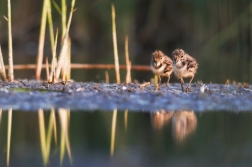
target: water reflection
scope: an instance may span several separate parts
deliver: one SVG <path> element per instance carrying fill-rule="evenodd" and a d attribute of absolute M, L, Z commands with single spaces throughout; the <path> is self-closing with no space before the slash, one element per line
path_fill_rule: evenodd
<path fill-rule="evenodd" d="M 46 122 L 43 109 L 39 109 L 38 112 L 38 122 L 39 126 L 40 142 L 42 157 L 44 165 L 47 166 L 49 162 L 49 160 L 52 144 L 52 138 L 54 138 L 55 145 L 57 145 L 57 130 L 56 121 L 55 110 L 51 108 L 48 124 L 46 127 Z M 60 151 L 60 164 L 62 165 L 65 153 L 66 151 L 67 153 L 71 164 L 72 162 L 72 158 L 70 145 L 69 136 L 70 114 L 70 110 L 61 108 L 62 109 L 58 109 L 58 112 L 60 124 L 60 147 L 59 145 Z M 7 127 L 7 131 L 6 158 L 6 166 L 10 165 L 11 146 L 12 130 L 12 109 L 11 107 L 8 111 Z M 0 109 L 0 122 L 1 124 L 2 116 L 2 109 Z"/>
<path fill-rule="evenodd" d="M 169 122 L 172 122 L 172 133 L 173 137 L 177 142 L 181 142 L 184 141 L 185 138 L 193 132 L 195 131 L 197 124 L 197 119 L 195 115 L 194 111 L 172 111 L 158 110 L 160 111 L 155 111 L 155 112 L 151 114 L 152 121 L 152 125 L 154 129 L 159 130 L 163 128 L 164 126 L 169 124 Z"/>
<path fill-rule="evenodd" d="M 72 162 L 72 158 L 70 144 L 69 137 L 69 133 L 70 117 L 70 110 L 68 109 L 64 109 L 62 108 L 58 110 L 60 120 L 61 134 L 60 151 L 60 160 L 61 166 L 64 158 L 65 152 L 66 150 L 71 164 Z"/>
<path fill-rule="evenodd" d="M 157 130 L 161 129 L 162 127 L 170 122 L 172 117 L 174 113 L 175 112 L 171 111 L 159 110 L 161 111 L 156 111 L 153 113 L 151 115 L 153 128 Z"/>
<path fill-rule="evenodd" d="M 117 109 L 114 109 L 112 119 L 111 134 L 111 138 L 110 151 L 110 155 L 113 156 L 114 152 L 115 138 L 116 131 L 116 127 L 117 113 Z"/>
<path fill-rule="evenodd" d="M 52 135 L 54 138 L 55 143 L 57 146 L 57 135 L 56 120 L 55 113 L 54 109 L 51 109 L 48 125 L 48 127 L 47 132 L 45 126 L 44 112 L 41 108 L 38 112 L 38 116 L 40 133 L 40 140 L 42 156 L 44 165 L 47 165 L 49 160 L 51 145 Z M 60 108 L 58 111 L 59 118 L 60 122 L 60 131 L 61 135 L 60 140 L 60 162 L 62 166 L 63 159 L 66 151 L 67 149 L 68 156 L 70 160 L 72 163 L 72 159 L 70 145 L 68 131 L 69 131 L 70 117 L 70 111 L 66 109 Z"/>
<path fill-rule="evenodd" d="M 197 123 L 197 119 L 194 112 L 192 111 L 179 111 L 175 113 L 174 114 L 172 118 L 172 125 L 173 135 L 176 140 L 180 142 L 182 141 L 196 129 Z"/>
<path fill-rule="evenodd" d="M 8 111 L 8 120 L 7 135 L 7 166 L 9 166 L 10 158 L 10 152 L 11 138 L 12 124 L 12 109 L 11 107 Z"/>
<path fill-rule="evenodd" d="M 188 111 L 167 111 L 161 110 L 152 114 L 145 112 L 120 111 L 115 109 L 114 111 L 101 111 L 89 112 L 85 111 L 77 112 L 66 109 L 61 109 L 46 111 L 40 110 L 31 112 L 13 111 L 11 110 L 2 112 L 0 128 L 0 149 L 3 153 L 0 157 L 0 166 L 21 166 L 31 167 L 58 166 L 67 167 L 92 166 L 195 166 L 194 162 L 199 162 L 199 166 L 232 166 L 233 159 L 237 162 L 237 166 L 244 166 L 250 164 L 251 160 L 252 152 L 250 148 L 252 144 L 252 130 L 248 127 L 252 126 L 252 113 L 210 112 L 203 113 L 199 116 L 198 112 Z M 217 159 L 219 164 L 214 163 Z M 244 162 L 243 165 L 238 162 Z"/>

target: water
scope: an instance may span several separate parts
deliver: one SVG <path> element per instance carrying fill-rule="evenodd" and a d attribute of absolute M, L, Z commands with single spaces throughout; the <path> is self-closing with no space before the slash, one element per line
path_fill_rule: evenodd
<path fill-rule="evenodd" d="M 237 113 L 233 112 L 212 112 L 196 113 L 192 111 L 181 111 L 171 112 L 159 111 L 159 113 L 138 112 L 112 111 L 71 111 L 64 109 L 53 111 L 44 111 L 42 110 L 30 112 L 16 111 L 4 111 L 1 113 L 0 140 L 0 148 L 3 152 L 0 155 L 0 166 L 7 166 L 7 155 L 10 155 L 9 162 L 9 166 L 61 166 L 71 166 L 75 167 L 88 166 L 248 166 L 251 164 L 252 150 L 252 137 L 251 122 L 252 114 L 248 112 Z M 12 131 L 8 139 L 8 129 Z M 10 150 L 6 149 L 10 140 Z M 11 115 L 11 119 L 7 118 Z"/>

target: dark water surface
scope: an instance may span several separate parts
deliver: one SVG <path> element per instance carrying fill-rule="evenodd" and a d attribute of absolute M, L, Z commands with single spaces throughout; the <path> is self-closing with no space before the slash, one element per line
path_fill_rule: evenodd
<path fill-rule="evenodd" d="M 28 167 L 51 166 L 71 166 L 75 167 L 88 166 L 247 166 L 251 165 L 252 151 L 252 113 L 248 112 L 219 112 L 221 111 L 197 113 L 192 111 L 183 111 L 169 112 L 161 111 L 153 113 L 144 112 L 110 111 L 95 111 L 91 112 L 81 111 L 71 111 L 63 109 L 55 111 L 45 111 L 41 110 L 33 112 L 13 111 L 10 110 L 1 112 L 0 136 L 0 166 L 7 166 L 7 155 L 10 154 L 9 166 L 24 166 Z M 55 140 L 53 128 L 56 128 L 56 138 Z M 8 141 L 10 141 L 10 149 L 8 149 Z M 11 134 L 8 139 L 8 134 Z"/>

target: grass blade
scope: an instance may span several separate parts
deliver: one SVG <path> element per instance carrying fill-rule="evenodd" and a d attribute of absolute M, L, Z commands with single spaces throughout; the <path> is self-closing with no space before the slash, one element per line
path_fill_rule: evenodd
<path fill-rule="evenodd" d="M 61 0 L 61 13 L 62 27 L 62 39 L 63 39 L 66 32 L 66 27 L 67 29 L 66 24 L 66 19 L 67 11 L 66 0 Z"/>
<path fill-rule="evenodd" d="M 53 26 L 52 15 L 51 8 L 51 4 L 50 0 L 46 0 L 48 1 L 47 4 L 48 5 L 47 10 L 47 14 L 48 22 L 49 30 L 50 38 L 51 48 L 52 54 L 53 56 L 54 41 L 54 31 Z"/>

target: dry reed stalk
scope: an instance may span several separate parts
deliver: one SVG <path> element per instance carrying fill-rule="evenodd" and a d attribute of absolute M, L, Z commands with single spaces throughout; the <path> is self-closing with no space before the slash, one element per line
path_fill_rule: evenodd
<path fill-rule="evenodd" d="M 150 85 L 150 82 L 147 82 L 140 85 L 141 88 L 146 86 Z"/>
<path fill-rule="evenodd" d="M 67 61 L 67 57 L 64 58 L 66 59 L 62 62 L 64 63 L 61 71 L 62 76 L 60 77 L 62 77 L 62 81 L 66 81 L 66 73 Z"/>
<path fill-rule="evenodd" d="M 129 60 L 129 56 L 128 41 L 128 36 L 126 36 L 125 41 L 125 50 L 126 64 L 127 69 L 126 76 L 126 83 L 128 83 L 132 82 L 131 79 L 131 61 Z"/>
<path fill-rule="evenodd" d="M 228 78 L 225 83 L 225 85 L 229 85 L 230 84 L 230 80 Z"/>
<path fill-rule="evenodd" d="M 71 41 L 69 36 L 68 38 L 68 43 L 67 52 L 67 56 L 66 56 L 64 61 L 64 65 L 62 69 L 62 81 L 66 81 L 70 80 L 71 68 Z"/>
<path fill-rule="evenodd" d="M 151 82 L 147 82 L 142 84 L 141 83 L 140 88 L 142 88 L 142 91 L 144 91 L 145 86 L 149 85 L 150 83 Z"/>
<path fill-rule="evenodd" d="M 115 65 L 111 64 L 77 64 L 73 63 L 75 64 L 71 64 L 71 68 L 74 69 L 105 69 L 110 70 L 115 69 Z M 12 67 L 16 70 L 21 70 L 36 69 L 36 64 L 21 64 L 19 65 L 15 65 Z M 151 71 L 150 66 L 144 65 L 132 65 L 131 68 L 131 70 L 142 71 Z M 119 69 L 125 70 L 127 69 L 126 65 L 120 65 Z M 42 68 L 46 68 L 46 65 L 44 64 L 42 64 Z M 9 66 L 7 65 L 6 64 L 5 69 L 8 69 Z"/>
<path fill-rule="evenodd" d="M 109 75 L 107 69 L 105 72 L 105 79 L 106 83 L 109 83 Z"/>
<path fill-rule="evenodd" d="M 46 76 L 47 82 L 49 79 L 49 68 L 48 57 L 46 57 Z"/>
<path fill-rule="evenodd" d="M 43 56 L 44 44 L 45 38 L 46 24 L 46 20 L 48 4 L 48 0 L 44 0 L 43 5 L 41 21 L 40 32 L 39 39 L 39 43 L 37 59 L 36 77 L 36 80 L 40 80 L 41 72 L 42 68 Z"/>
<path fill-rule="evenodd" d="M 68 52 L 67 57 L 66 70 L 66 74 L 65 79 L 66 81 L 70 80 L 71 76 L 71 39 L 69 36 L 68 41 Z"/>
<path fill-rule="evenodd" d="M 55 69 L 57 64 L 56 51 L 57 47 L 58 35 L 58 28 L 56 31 L 55 41 L 54 39 L 53 53 L 52 57 L 51 70 L 49 78 L 48 82 L 49 81 L 50 82 L 53 82 L 53 78 L 55 78 Z"/>
<path fill-rule="evenodd" d="M 64 37 L 62 46 L 61 47 L 61 48 L 58 61 L 57 64 L 55 76 L 56 81 L 57 83 L 57 79 L 58 80 L 60 76 L 60 71 L 61 73 L 63 66 L 64 68 L 64 62 L 66 58 L 65 58 L 67 55 L 67 50 L 68 46 L 67 42 L 67 38 L 68 37 Z M 67 36 L 67 34 L 65 35 Z"/>
<path fill-rule="evenodd" d="M 66 31 L 64 35 L 63 41 L 60 53 L 58 62 L 56 70 L 56 82 L 59 79 L 60 73 L 62 69 L 63 68 L 65 63 L 64 62 L 66 59 L 68 51 L 68 41 L 70 25 L 72 20 L 72 16 L 74 11 L 75 0 L 72 0 L 71 7 L 71 9 L 67 25 Z"/>
<path fill-rule="evenodd" d="M 62 28 L 62 35 L 61 39 L 62 41 L 64 40 L 64 36 L 66 35 L 67 28 L 67 24 L 66 20 L 67 12 L 66 0 L 61 0 L 61 12 Z M 66 53 L 63 53 L 68 55 L 64 56 L 63 65 L 61 70 L 62 74 L 62 81 L 66 81 L 67 79 L 67 73 L 68 59 L 69 43 L 66 44 L 68 45 Z M 69 36 L 68 37 L 69 39 Z"/>
<path fill-rule="evenodd" d="M 1 45 L 0 47 L 0 74 L 3 81 L 6 81 L 6 73 L 3 59 L 1 48 Z"/>
<path fill-rule="evenodd" d="M 114 152 L 115 140 L 116 126 L 117 113 L 117 109 L 114 109 L 112 119 L 111 134 L 111 143 L 110 147 L 111 145 L 110 150 L 110 155 L 113 156 Z"/>
<path fill-rule="evenodd" d="M 8 79 L 11 83 L 14 79 L 14 75 L 13 64 L 13 55 L 12 40 L 12 36 L 11 21 L 11 4 L 10 0 L 6 0 L 8 1 L 8 44 L 9 58 L 8 56 L 9 64 L 8 75 Z"/>
<path fill-rule="evenodd" d="M 114 4 L 113 3 L 111 4 L 112 10 L 112 34 L 113 40 L 114 56 L 115 70 L 116 76 L 116 80 L 117 84 L 120 84 L 120 78 L 119 63 L 118 53 L 117 44 L 116 30 L 116 26 L 115 19 L 116 17 Z"/>

